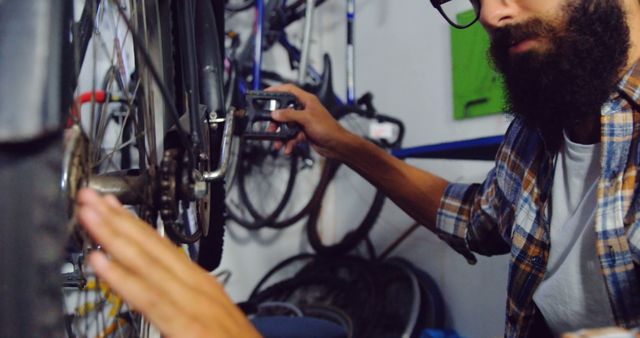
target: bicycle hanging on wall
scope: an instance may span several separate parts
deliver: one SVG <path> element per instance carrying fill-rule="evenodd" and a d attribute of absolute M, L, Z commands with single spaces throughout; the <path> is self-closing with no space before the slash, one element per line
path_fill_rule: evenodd
<path fill-rule="evenodd" d="M 307 233 L 314 250 L 324 254 L 340 254 L 350 251 L 364 239 L 375 222 L 382 208 L 384 197 L 380 192 L 372 193 L 373 199 L 359 226 L 344 237 L 340 244 L 326 246 L 320 239 L 318 224 L 323 198 L 340 165 L 316 155 L 306 143 L 295 148 L 290 157 L 285 157 L 268 142 L 244 142 L 240 149 L 233 182 L 227 201 L 229 216 L 234 222 L 250 230 L 265 228 L 281 229 L 307 219 Z M 366 94 L 356 101 L 354 97 L 353 29 L 355 8 L 353 3 L 349 3 L 347 14 L 349 25 L 347 41 L 349 58 L 348 74 L 349 82 L 347 97 L 352 97 L 351 102 L 343 103 L 333 91 L 331 60 L 325 54 L 323 72 L 319 73 L 311 65 L 304 66 L 304 55 L 310 38 L 309 27 L 305 24 L 301 51 L 290 42 L 287 28 L 309 11 L 304 1 L 279 1 L 260 2 L 243 2 L 243 6 L 234 6 L 240 3 L 228 2 L 227 11 L 231 17 L 255 7 L 255 26 L 242 45 L 239 32 L 227 31 L 228 44 L 227 59 L 228 81 L 226 85 L 231 96 L 240 98 L 250 83 L 255 88 L 261 88 L 275 83 L 296 82 L 262 66 L 262 53 L 277 48 L 284 49 L 291 69 L 298 72 L 298 84 L 318 96 L 320 100 L 338 120 L 354 132 L 366 137 L 369 121 L 392 124 L 395 134 L 395 140 L 377 140 L 379 144 L 388 148 L 399 147 L 405 128 L 400 121 L 378 113 L 372 103 L 372 95 Z M 315 1 L 317 7 L 325 1 Z M 262 48 L 255 47 L 262 42 Z M 309 82 L 300 82 L 302 78 Z"/>

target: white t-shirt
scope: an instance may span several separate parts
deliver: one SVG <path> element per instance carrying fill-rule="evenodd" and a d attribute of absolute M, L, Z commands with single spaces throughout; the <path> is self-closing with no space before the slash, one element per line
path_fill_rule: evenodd
<path fill-rule="evenodd" d="M 595 246 L 596 238 L 594 218 L 597 205 L 596 193 L 598 180 L 601 171 L 599 162 L 600 144 L 586 145 L 571 142 L 565 133 L 565 141 L 557 157 L 551 199 L 550 250 L 545 277 L 532 297 L 555 335 L 580 329 L 611 326 L 615 324 Z"/>

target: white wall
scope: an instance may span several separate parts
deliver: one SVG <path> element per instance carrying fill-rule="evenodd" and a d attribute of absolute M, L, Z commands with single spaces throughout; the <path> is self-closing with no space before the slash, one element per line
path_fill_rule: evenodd
<path fill-rule="evenodd" d="M 356 27 L 356 88 L 359 95 L 369 90 L 376 96 L 374 101 L 379 111 L 401 118 L 408 127 L 404 146 L 413 146 L 502 134 L 509 122 L 502 115 L 461 121 L 453 121 L 451 96 L 449 28 L 427 0 L 357 0 Z M 418 229 L 395 253 L 410 259 L 434 277 L 441 289 L 447 303 L 449 324 L 465 337 L 484 337 L 501 336 L 503 329 L 508 257 L 480 258 L 477 265 L 471 266 L 460 256 L 425 229 Z M 234 271 L 227 289 L 235 300 L 243 300 L 264 272 L 282 259 L 308 248 L 301 223 L 283 232 L 263 231 L 252 235 L 232 224 L 229 229 L 238 239 L 227 235 L 222 267 Z M 345 17 L 346 1 L 330 0 L 316 11 L 311 63 L 317 68 L 321 68 L 321 54 L 327 51 L 332 57 L 334 68 L 334 86 L 339 94 L 344 93 L 345 73 Z M 337 222 L 339 229 L 324 229 L 330 234 L 344 232 L 344 225 L 357 221 L 366 208 L 366 200 L 374 190 L 348 173 L 342 173 L 334 192 L 332 223 L 325 222 L 325 228 Z M 481 181 L 491 166 L 491 162 L 430 160 L 409 160 L 411 164 L 433 172 L 451 181 L 464 182 Z M 412 223 L 409 217 L 388 201 L 373 234 L 374 244 L 380 252 Z M 278 57 L 266 58 L 267 65 L 278 67 Z M 291 36 L 300 35 L 300 25 L 291 28 Z"/>

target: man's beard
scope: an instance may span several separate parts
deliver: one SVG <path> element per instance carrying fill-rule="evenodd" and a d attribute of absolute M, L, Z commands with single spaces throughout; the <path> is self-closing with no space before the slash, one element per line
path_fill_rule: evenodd
<path fill-rule="evenodd" d="M 626 23 L 624 11 L 620 0 L 573 0 L 564 8 L 563 23 L 556 25 L 536 19 L 498 29 L 492 39 L 490 52 L 496 69 L 502 73 L 507 91 L 507 111 L 517 117 L 522 119 L 526 125 L 540 130 L 548 146 L 557 149 L 560 143 L 562 129 L 572 126 L 578 121 L 599 115 L 602 106 L 613 90 L 626 63 L 629 50 L 629 29 Z M 527 51 L 511 56 L 508 49 L 515 43 L 530 38 L 544 38 L 548 43 L 547 48 Z"/>

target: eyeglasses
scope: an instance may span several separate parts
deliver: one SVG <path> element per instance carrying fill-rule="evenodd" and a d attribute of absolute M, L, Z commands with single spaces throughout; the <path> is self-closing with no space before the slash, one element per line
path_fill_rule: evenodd
<path fill-rule="evenodd" d="M 433 5 L 451 26 L 459 29 L 463 29 L 468 27 L 475 23 L 479 19 L 480 7 L 480 0 L 430 0 L 432 5 Z M 473 11 L 460 13 L 471 8 L 473 8 Z"/>

